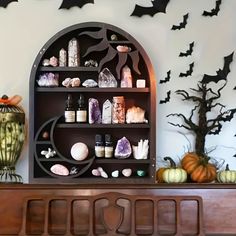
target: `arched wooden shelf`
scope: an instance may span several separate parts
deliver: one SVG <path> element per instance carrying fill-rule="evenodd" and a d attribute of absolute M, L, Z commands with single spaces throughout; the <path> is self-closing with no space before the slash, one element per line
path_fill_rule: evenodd
<path fill-rule="evenodd" d="M 156 85 L 153 68 L 149 59 L 144 49 L 131 35 L 119 28 L 110 24 L 95 22 L 88 22 L 71 26 L 62 30 L 54 35 L 40 50 L 33 64 L 30 77 L 30 115 L 29 119 L 30 123 L 29 172 L 29 183 L 44 183 L 51 184 L 60 183 L 89 184 L 93 183 L 104 184 L 155 184 L 156 158 Z M 139 124 L 107 125 L 101 124 L 91 125 L 87 123 L 83 124 L 74 123 L 72 124 L 64 123 L 62 118 L 64 113 L 65 103 L 68 93 L 71 93 L 76 102 L 80 93 L 84 94 L 86 101 L 91 97 L 99 99 L 100 106 L 107 98 L 111 101 L 113 96 L 124 96 L 126 103 L 126 110 L 133 105 L 143 108 L 146 112 L 147 124 Z M 144 160 L 135 160 L 132 156 L 125 160 L 119 160 L 114 158 L 108 159 L 110 160 L 93 158 L 94 154 L 94 138 L 96 133 L 104 134 L 109 133 L 113 136 L 114 150 L 118 139 L 126 136 L 132 145 L 136 145 L 140 139 L 149 139 L 149 150 L 148 159 Z M 90 77 L 97 81 L 100 71 L 106 67 L 112 72 L 115 77 L 119 79 L 122 67 L 127 64 L 130 68 L 134 79 L 133 84 L 133 88 L 112 88 L 85 88 L 81 86 L 77 88 L 66 88 L 62 86 L 62 81 L 68 77 L 80 77 L 81 83 Z M 72 38 L 76 38 L 80 46 L 80 66 L 76 67 L 58 67 L 42 66 L 43 59 L 48 59 L 53 56 L 59 58 L 59 52 L 61 48 L 67 49 L 68 43 Z M 76 164 L 70 153 L 70 149 L 75 142 L 85 142 L 89 149 L 89 161 L 80 163 Z M 57 163 L 62 164 L 70 170 L 74 166 L 79 168 L 80 164 L 82 169 L 81 174 L 76 175 L 62 176 L 50 173 L 50 167 Z M 37 81 L 40 75 L 45 73 L 57 73 L 59 76 L 59 86 L 55 87 L 39 87 Z M 46 160 L 41 154 L 41 150 L 46 150 L 53 147 L 60 153 L 54 158 Z M 132 175 L 128 178 L 121 175 L 117 178 L 111 178 L 111 172 L 118 169 L 120 173 L 126 168 L 132 168 Z M 91 170 L 98 167 L 102 167 L 109 175 L 108 179 L 92 176 Z M 98 67 L 94 68 L 84 66 L 84 62 L 90 59 L 98 60 Z M 121 53 L 116 50 L 117 45 L 128 45 L 132 50 L 127 53 Z M 136 88 L 136 79 L 144 78 L 146 81 L 146 88 Z M 136 175 L 137 170 L 144 170 L 147 174 L 142 177 Z M 112 34 L 116 34 L 118 38 L 117 42 L 110 40 Z M 49 134 L 47 139 L 43 138 L 45 131 Z M 85 166 L 87 162 L 89 166 Z"/>

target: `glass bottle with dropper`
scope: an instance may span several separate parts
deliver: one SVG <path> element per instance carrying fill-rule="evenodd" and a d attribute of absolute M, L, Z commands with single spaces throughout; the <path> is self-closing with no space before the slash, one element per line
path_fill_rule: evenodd
<path fill-rule="evenodd" d="M 80 94 L 78 101 L 78 108 L 76 114 L 76 121 L 79 123 L 85 123 L 87 120 L 87 111 L 86 109 L 84 95 L 82 94 Z"/>
<path fill-rule="evenodd" d="M 67 101 L 66 99 L 65 105 L 65 109 L 64 114 L 65 122 L 68 123 L 74 123 L 75 121 L 75 111 L 73 103 L 73 99 L 71 94 L 68 94 Z"/>

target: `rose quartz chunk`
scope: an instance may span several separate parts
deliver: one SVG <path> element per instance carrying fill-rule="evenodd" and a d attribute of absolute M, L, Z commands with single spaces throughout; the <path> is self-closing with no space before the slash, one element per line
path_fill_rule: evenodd
<path fill-rule="evenodd" d="M 60 164 L 56 164 L 54 165 L 50 168 L 51 172 L 57 175 L 66 176 L 70 175 L 69 174 L 69 170 L 64 166 Z"/>

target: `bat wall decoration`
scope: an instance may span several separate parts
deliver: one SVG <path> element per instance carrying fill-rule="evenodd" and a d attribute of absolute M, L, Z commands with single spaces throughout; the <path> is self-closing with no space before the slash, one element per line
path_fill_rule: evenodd
<path fill-rule="evenodd" d="M 194 65 L 194 61 L 193 63 L 189 64 L 189 70 L 184 73 L 181 73 L 180 72 L 179 77 L 187 77 L 192 75 Z"/>
<path fill-rule="evenodd" d="M 170 89 L 167 93 L 166 98 L 164 100 L 160 100 L 160 104 L 164 104 L 170 101 L 171 90 L 170 92 Z"/>
<path fill-rule="evenodd" d="M 90 3 L 94 3 L 94 0 L 63 0 L 63 1 L 60 7 L 58 8 L 61 9 L 70 9 L 72 7 L 76 6 L 81 8 L 86 4 Z"/>
<path fill-rule="evenodd" d="M 180 52 L 179 57 L 184 57 L 191 56 L 193 51 L 194 43 L 195 42 L 193 42 L 189 44 L 189 49 L 185 52 Z"/>
<path fill-rule="evenodd" d="M 166 79 L 160 80 L 160 84 L 166 83 L 170 81 L 170 77 L 171 71 L 170 69 L 167 73 L 167 76 L 164 78 Z"/>
<path fill-rule="evenodd" d="M 12 2 L 18 2 L 18 0 L 0 0 L 0 7 L 6 8 L 8 5 L 9 4 Z"/>
<path fill-rule="evenodd" d="M 135 7 L 134 11 L 132 12 L 131 16 L 136 16 L 140 17 L 144 15 L 149 15 L 153 17 L 155 14 L 160 13 L 166 13 L 166 8 L 169 2 L 169 0 L 154 0 L 150 2 L 152 2 L 152 6 L 150 7 L 144 7 L 136 4 Z"/>
<path fill-rule="evenodd" d="M 185 28 L 185 27 L 187 24 L 187 22 L 189 14 L 187 12 L 187 14 L 183 16 L 183 21 L 178 24 L 180 25 L 173 25 L 171 29 L 172 30 L 177 30 L 178 29 L 179 30 Z"/>
<path fill-rule="evenodd" d="M 215 5 L 215 9 L 214 7 L 210 12 L 206 11 L 204 11 L 202 15 L 205 16 L 210 16 L 211 17 L 215 15 L 219 15 L 218 14 L 220 10 L 220 6 L 222 1 L 221 0 L 217 0 Z"/>
<path fill-rule="evenodd" d="M 224 58 L 224 64 L 223 69 L 218 69 L 220 70 L 216 71 L 216 75 L 210 75 L 204 74 L 203 78 L 201 82 L 204 83 L 214 82 L 216 83 L 221 80 L 227 80 L 227 77 L 230 71 L 230 65 L 233 60 L 233 56 L 234 52 L 229 55 L 225 57 Z"/>

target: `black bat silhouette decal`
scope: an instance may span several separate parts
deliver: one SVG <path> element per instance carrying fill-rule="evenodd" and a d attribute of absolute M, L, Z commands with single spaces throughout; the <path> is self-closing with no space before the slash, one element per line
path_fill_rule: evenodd
<path fill-rule="evenodd" d="M 194 44 L 194 42 L 193 42 L 189 44 L 189 49 L 185 52 L 180 52 L 179 57 L 186 57 L 192 55 Z"/>
<path fill-rule="evenodd" d="M 171 90 L 170 92 L 170 89 L 167 93 L 167 95 L 165 99 L 164 100 L 160 100 L 160 104 L 164 104 L 170 101 Z"/>
<path fill-rule="evenodd" d="M 136 16 L 140 17 L 144 15 L 149 15 L 153 17 L 156 14 L 160 12 L 162 13 L 166 13 L 166 8 L 169 2 L 169 0 L 153 0 L 152 3 L 153 6 L 149 7 L 146 7 L 140 6 L 136 4 L 135 7 L 134 11 L 132 12 L 131 16 Z"/>
<path fill-rule="evenodd" d="M 187 73 L 181 73 L 180 72 L 179 77 L 187 77 L 192 75 L 194 65 L 194 61 L 193 63 L 189 64 L 189 70 L 185 72 Z"/>
<path fill-rule="evenodd" d="M 206 11 L 204 11 L 202 15 L 205 16 L 210 16 L 211 17 L 215 15 L 219 15 L 218 14 L 220 10 L 221 0 L 217 0 L 215 5 L 215 9 L 214 7 L 210 12 Z"/>
<path fill-rule="evenodd" d="M 233 60 L 233 56 L 234 52 L 229 55 L 225 57 L 224 58 L 224 64 L 223 69 L 218 69 L 220 70 L 216 71 L 216 75 L 210 75 L 204 74 L 203 78 L 201 82 L 204 83 L 214 82 L 216 83 L 221 80 L 226 80 L 228 75 L 230 71 L 230 65 Z"/>
<path fill-rule="evenodd" d="M 60 7 L 58 8 L 61 9 L 70 9 L 72 7 L 76 6 L 81 8 L 86 4 L 90 3 L 94 3 L 94 0 L 63 0 L 63 1 Z"/>
<path fill-rule="evenodd" d="M 160 80 L 160 84 L 166 83 L 171 80 L 170 79 L 171 70 L 170 69 L 167 73 L 167 75 L 164 80 Z"/>
<path fill-rule="evenodd" d="M 18 2 L 18 0 L 0 0 L 0 7 L 6 8 L 7 7 L 9 3 L 14 2 Z"/>
<path fill-rule="evenodd" d="M 185 28 L 186 24 L 187 26 L 187 20 L 189 15 L 187 12 L 187 14 L 183 16 L 183 20 L 180 24 L 179 22 L 179 25 L 173 25 L 171 29 L 172 30 L 177 30 L 178 29 L 179 30 Z"/>

